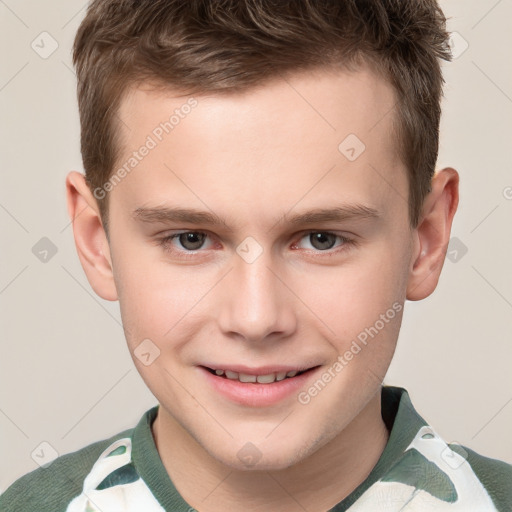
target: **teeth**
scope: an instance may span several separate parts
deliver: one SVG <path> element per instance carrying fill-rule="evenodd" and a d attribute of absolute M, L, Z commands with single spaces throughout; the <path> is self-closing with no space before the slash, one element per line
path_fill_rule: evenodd
<path fill-rule="evenodd" d="M 255 375 L 252 375 L 240 373 L 238 377 L 239 381 L 242 382 L 247 383 L 252 382 L 252 383 L 256 382 L 257 378 Z"/>
<path fill-rule="evenodd" d="M 257 376 L 257 382 L 266 384 L 267 383 L 271 383 L 275 381 L 276 379 L 276 374 L 272 373 L 273 374 L 263 375 Z"/>
<path fill-rule="evenodd" d="M 221 376 L 225 375 L 226 378 L 233 380 L 238 380 L 244 383 L 257 383 L 269 384 L 274 382 L 283 380 L 287 378 L 295 377 L 298 373 L 298 371 L 280 372 L 257 376 L 248 374 L 234 372 L 229 370 L 224 370 L 218 369 L 214 371 L 217 376 Z"/>

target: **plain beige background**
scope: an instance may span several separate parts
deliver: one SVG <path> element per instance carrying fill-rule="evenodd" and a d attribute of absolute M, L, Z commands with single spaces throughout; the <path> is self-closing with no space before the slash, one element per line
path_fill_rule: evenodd
<path fill-rule="evenodd" d="M 0 388 L 0 490 L 4 490 L 14 479 L 37 467 L 37 454 L 64 454 L 135 425 L 142 413 L 157 402 L 140 379 L 126 348 L 117 303 L 104 302 L 91 290 L 77 258 L 65 204 L 65 176 L 70 169 L 83 171 L 79 150 L 79 128 L 70 51 L 74 34 L 84 14 L 85 4 L 82 0 L 53 0 L 43 1 L 0 0 L 2 64 L 0 71 L 1 145 L 0 227 L 1 233 L 0 291 L 1 325 Z M 425 301 L 408 304 L 395 358 L 385 382 L 406 387 L 420 412 L 448 442 L 457 441 L 487 455 L 512 463 L 512 271 L 512 159 L 510 149 L 512 141 L 512 0 L 441 0 L 447 16 L 457 59 L 444 67 L 446 81 L 439 166 L 452 165 L 461 173 L 461 202 L 453 230 L 454 240 L 436 293 Z M 46 262 L 40 259 L 46 249 Z"/>

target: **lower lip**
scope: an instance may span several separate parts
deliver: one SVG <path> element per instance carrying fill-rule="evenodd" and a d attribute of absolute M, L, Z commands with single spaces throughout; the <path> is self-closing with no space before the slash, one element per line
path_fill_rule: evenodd
<path fill-rule="evenodd" d="M 243 383 L 238 380 L 230 379 L 218 376 L 213 374 L 204 367 L 198 367 L 210 385 L 219 393 L 232 401 L 241 405 L 255 407 L 264 407 L 273 405 L 298 392 L 318 368 L 311 369 L 297 376 L 268 384 L 254 383 Z"/>

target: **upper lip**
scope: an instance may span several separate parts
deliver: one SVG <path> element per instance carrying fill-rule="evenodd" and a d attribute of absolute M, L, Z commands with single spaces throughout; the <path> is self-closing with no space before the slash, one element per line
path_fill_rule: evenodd
<path fill-rule="evenodd" d="M 316 366 L 292 365 L 269 365 L 257 367 L 251 367 L 244 365 L 236 364 L 238 365 L 226 364 L 204 364 L 203 366 L 212 370 L 226 370 L 239 373 L 258 376 L 263 375 L 268 375 L 274 373 L 278 373 L 295 371 L 300 372 L 314 368 Z"/>

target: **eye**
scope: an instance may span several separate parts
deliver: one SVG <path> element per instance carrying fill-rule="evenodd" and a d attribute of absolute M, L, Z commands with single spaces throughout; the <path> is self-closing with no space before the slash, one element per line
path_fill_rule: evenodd
<path fill-rule="evenodd" d="M 340 247 L 344 248 L 354 243 L 354 241 L 346 237 L 330 232 L 316 231 L 314 232 L 309 232 L 304 234 L 301 240 L 305 240 L 306 242 L 305 247 L 301 248 L 310 249 L 314 249 L 315 251 L 326 252 L 336 247 Z M 295 244 L 294 248 L 300 245 L 300 241 L 299 244 Z M 337 239 L 340 242 L 336 245 Z"/>
<path fill-rule="evenodd" d="M 207 233 L 191 231 L 189 232 L 176 233 L 162 238 L 159 242 L 163 247 L 169 250 L 174 250 L 186 252 L 198 250 L 202 248 L 208 236 Z"/>
<path fill-rule="evenodd" d="M 205 250 L 213 248 L 215 243 L 208 239 L 210 238 L 207 233 L 196 231 L 189 231 L 185 232 L 171 234 L 158 240 L 158 244 L 163 247 L 165 251 L 172 254 L 178 258 L 196 257 Z M 323 253 L 327 256 L 334 255 L 349 249 L 352 246 L 356 245 L 356 241 L 338 234 L 326 231 L 310 231 L 302 235 L 299 242 L 292 245 L 291 249 L 304 249 L 317 254 Z"/>

